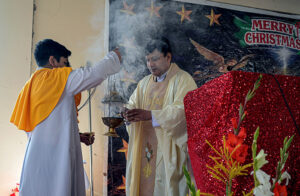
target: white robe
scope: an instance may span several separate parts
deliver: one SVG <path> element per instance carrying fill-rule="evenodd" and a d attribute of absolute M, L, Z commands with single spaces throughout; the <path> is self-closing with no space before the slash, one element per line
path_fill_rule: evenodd
<path fill-rule="evenodd" d="M 182 165 L 187 165 L 187 134 L 185 117 L 183 101 L 184 97 L 188 92 L 197 88 L 196 84 L 191 76 L 186 72 L 180 69 L 169 81 L 164 98 L 163 105 L 161 110 L 152 110 L 151 112 L 159 125 L 159 127 L 154 127 L 155 132 L 158 142 L 157 146 L 156 171 L 155 175 L 154 196 L 183 196 L 187 194 L 188 189 L 182 169 Z M 138 142 L 141 139 L 137 135 L 144 130 L 141 129 L 143 121 L 140 122 L 132 123 L 126 127 L 129 135 L 129 140 L 126 170 L 126 196 L 139 196 L 139 190 L 144 187 L 139 187 L 139 175 L 141 175 L 141 171 L 137 170 L 133 164 L 134 160 L 140 159 L 137 156 L 143 156 L 143 154 L 134 155 L 134 150 L 141 148 Z M 138 108 L 144 109 L 146 90 L 149 82 L 152 77 L 150 75 L 143 78 L 138 84 L 137 88 L 131 96 L 127 106 L 129 109 Z M 131 187 L 138 190 L 133 192 L 132 192 Z"/>
<path fill-rule="evenodd" d="M 106 57 L 95 65 L 74 70 L 70 73 L 63 93 L 57 105 L 48 117 L 35 127 L 33 131 L 28 134 L 28 142 L 23 165 L 20 183 L 20 196 L 85 196 L 85 188 L 83 164 L 81 148 L 74 96 L 80 92 L 98 85 L 110 75 L 116 73 L 121 69 L 118 57 L 114 52 L 110 52 Z"/>

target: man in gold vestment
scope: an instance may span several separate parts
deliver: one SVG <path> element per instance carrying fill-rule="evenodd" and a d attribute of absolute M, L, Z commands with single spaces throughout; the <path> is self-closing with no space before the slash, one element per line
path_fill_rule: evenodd
<path fill-rule="evenodd" d="M 182 196 L 186 195 L 188 190 L 182 169 L 182 166 L 187 164 L 187 132 L 183 101 L 184 97 L 186 93 L 197 88 L 193 78 L 186 72 L 180 69 L 175 63 L 171 63 L 172 55 L 169 42 L 165 37 L 157 40 L 153 40 L 147 44 L 146 51 L 146 56 L 147 66 L 151 74 L 145 77 L 139 82 L 137 87 L 131 96 L 126 110 L 124 114 L 125 119 L 131 123 L 126 127 L 129 134 L 129 139 L 128 154 L 126 170 L 126 195 L 135 196 L 145 195 L 166 196 Z"/>

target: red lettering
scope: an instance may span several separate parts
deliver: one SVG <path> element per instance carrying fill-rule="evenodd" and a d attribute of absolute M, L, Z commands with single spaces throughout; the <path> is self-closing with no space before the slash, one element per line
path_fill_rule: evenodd
<path fill-rule="evenodd" d="M 251 33 L 249 32 L 248 31 L 245 35 L 245 41 L 247 44 L 251 44 L 252 42 Z"/>
<path fill-rule="evenodd" d="M 294 25 L 288 24 L 287 23 L 288 30 L 288 34 L 293 35 L 293 33 Z"/>
<path fill-rule="evenodd" d="M 266 40 L 265 38 L 266 44 L 269 44 L 269 35 L 271 34 L 267 33 L 265 34 L 266 36 Z"/>
<path fill-rule="evenodd" d="M 262 27 L 261 20 L 255 19 L 253 19 L 252 22 L 252 26 L 251 30 L 254 31 L 257 29 L 261 29 Z"/>
<path fill-rule="evenodd" d="M 260 33 L 260 43 L 265 43 L 263 44 L 267 43 L 265 41 L 265 36 L 266 38 L 265 33 Z"/>
<path fill-rule="evenodd" d="M 259 37 L 258 33 L 253 33 L 252 36 L 253 43 L 259 43 Z"/>
<path fill-rule="evenodd" d="M 274 31 L 279 31 L 278 26 L 278 22 L 276 21 L 271 21 L 271 30 Z"/>
<path fill-rule="evenodd" d="M 275 34 L 277 42 L 276 41 L 276 45 L 280 46 L 281 45 L 280 41 L 281 35 L 279 34 Z"/>
<path fill-rule="evenodd" d="M 279 29 L 280 27 L 279 31 L 282 32 L 286 33 L 286 24 L 284 23 L 279 23 Z"/>
<path fill-rule="evenodd" d="M 295 30 L 297 34 L 296 28 L 299 29 L 299 27 L 295 25 L 288 23 L 277 21 L 270 20 L 264 19 L 252 19 L 252 25 L 251 30 L 254 31 L 269 31 L 282 33 L 290 35 L 293 35 L 293 33 Z"/>
<path fill-rule="evenodd" d="M 275 36 L 274 34 L 270 34 L 269 39 L 270 44 L 274 45 L 275 43 L 274 35 Z"/>
<path fill-rule="evenodd" d="M 290 46 L 291 48 L 295 48 L 295 41 L 293 37 L 291 37 L 290 40 Z"/>
<path fill-rule="evenodd" d="M 290 44 L 289 43 L 288 36 L 282 36 L 282 38 L 281 45 L 283 46 L 286 45 L 284 46 L 291 47 L 289 46 Z"/>
<path fill-rule="evenodd" d="M 300 49 L 300 40 L 298 39 L 296 39 L 296 47 L 299 51 Z"/>
<path fill-rule="evenodd" d="M 300 22 L 297 22 L 296 25 L 296 30 L 297 36 L 299 39 L 299 34 Z"/>
<path fill-rule="evenodd" d="M 263 20 L 263 30 L 270 30 L 270 21 L 268 20 Z"/>

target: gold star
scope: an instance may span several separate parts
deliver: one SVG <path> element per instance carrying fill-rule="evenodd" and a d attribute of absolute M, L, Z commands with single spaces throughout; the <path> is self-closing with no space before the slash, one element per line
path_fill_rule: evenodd
<path fill-rule="evenodd" d="M 179 15 L 181 15 L 181 24 L 184 20 L 185 19 L 186 19 L 190 21 L 191 21 L 190 17 L 188 16 L 193 12 L 189 10 L 190 11 L 185 10 L 184 6 L 182 6 L 182 10 L 181 11 L 177 11 L 175 12 Z"/>
<path fill-rule="evenodd" d="M 122 174 L 122 180 L 123 184 L 117 187 L 118 190 L 125 190 L 126 188 L 125 183 L 126 185 L 126 179 Z"/>
<path fill-rule="evenodd" d="M 128 145 L 128 143 L 123 139 L 122 139 L 123 145 L 124 146 L 117 151 L 118 152 L 124 152 L 125 154 L 126 161 L 127 159 Z"/>
<path fill-rule="evenodd" d="M 127 5 L 126 1 L 123 1 L 123 4 L 124 8 L 119 11 L 126 13 L 130 15 L 135 15 L 135 12 L 134 14 L 133 9 L 135 5 L 136 4 L 133 4 L 130 6 Z"/>
<path fill-rule="evenodd" d="M 211 10 L 211 14 L 209 15 L 205 15 L 206 17 L 210 19 L 210 26 L 211 26 L 215 23 L 219 25 L 221 24 L 219 23 L 218 18 L 222 15 L 220 14 L 215 14 L 212 8 Z"/>
<path fill-rule="evenodd" d="M 162 7 L 163 6 L 155 7 L 153 1 L 151 1 L 151 7 L 147 7 L 146 9 L 150 12 L 150 17 L 154 16 L 153 15 L 153 13 L 158 17 L 160 17 L 159 12 L 159 11 Z"/>

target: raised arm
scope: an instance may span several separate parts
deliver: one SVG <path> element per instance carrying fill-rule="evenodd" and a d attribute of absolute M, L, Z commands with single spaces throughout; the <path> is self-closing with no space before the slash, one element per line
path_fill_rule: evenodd
<path fill-rule="evenodd" d="M 119 52 L 117 50 L 113 51 L 112 51 L 106 55 L 103 59 L 98 62 L 93 66 L 88 66 L 74 70 L 70 73 L 65 89 L 66 92 L 70 94 L 74 95 L 80 92 L 94 87 L 102 83 L 108 76 L 116 73 L 120 71 L 121 67 L 120 62 L 121 57 Z"/>

